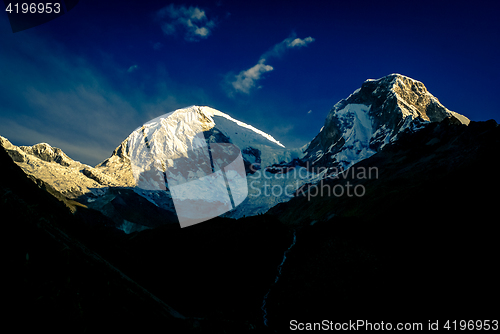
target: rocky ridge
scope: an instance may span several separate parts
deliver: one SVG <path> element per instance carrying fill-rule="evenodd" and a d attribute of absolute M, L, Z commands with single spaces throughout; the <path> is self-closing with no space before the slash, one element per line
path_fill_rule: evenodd
<path fill-rule="evenodd" d="M 392 74 L 376 80 L 368 79 L 346 99 L 339 101 L 330 111 L 320 132 L 311 142 L 306 150 L 304 159 L 313 166 L 330 167 L 345 170 L 355 163 L 367 158 L 377 152 L 388 143 L 397 140 L 399 134 L 406 130 L 413 131 L 418 129 L 431 122 L 439 122 L 448 117 L 456 118 L 459 122 L 466 125 L 470 122 L 468 118 L 444 107 L 437 98 L 432 95 L 421 82 L 399 74 Z"/>
<path fill-rule="evenodd" d="M 5 148 L 7 152 L 17 165 L 21 167 L 25 173 L 35 179 L 40 180 L 48 184 L 54 189 L 69 199 L 75 199 L 87 193 L 93 193 L 97 194 L 101 192 L 99 189 L 123 185 L 110 176 L 100 170 L 73 160 L 66 155 L 61 149 L 53 147 L 46 143 L 42 143 L 31 146 L 23 146 L 17 147 L 5 138 L 0 136 L 0 145 Z"/>

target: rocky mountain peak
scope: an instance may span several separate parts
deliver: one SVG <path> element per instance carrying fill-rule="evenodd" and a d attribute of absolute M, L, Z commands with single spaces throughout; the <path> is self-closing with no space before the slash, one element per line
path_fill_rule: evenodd
<path fill-rule="evenodd" d="M 53 147 L 46 143 L 40 143 L 32 146 L 20 146 L 19 148 L 25 153 L 33 156 L 38 158 L 43 161 L 50 162 L 54 162 L 59 164 L 63 166 L 69 166 L 75 162 L 70 158 L 59 148 Z"/>
<path fill-rule="evenodd" d="M 53 147 L 46 143 L 42 143 L 36 144 L 32 146 L 20 146 L 18 147 L 14 145 L 8 140 L 5 138 L 0 136 L 0 145 L 5 148 L 14 161 L 19 162 L 25 162 L 30 160 L 30 156 L 41 160 L 45 162 L 56 163 L 62 166 L 69 167 L 67 166 L 78 165 L 81 163 L 75 161 L 70 158 L 59 148 Z"/>
<path fill-rule="evenodd" d="M 306 160 L 313 164 L 319 164 L 323 166 L 347 168 L 351 165 L 375 153 L 385 145 L 397 138 L 398 134 L 408 129 L 413 131 L 418 129 L 430 122 L 439 122 L 446 118 L 451 117 L 456 119 L 463 124 L 469 124 L 469 119 L 464 116 L 449 110 L 445 107 L 428 91 L 423 83 L 408 77 L 398 74 L 392 74 L 378 79 L 368 79 L 347 98 L 340 101 L 333 107 L 327 116 L 324 127 L 320 132 L 311 142 L 306 151 Z"/>
<path fill-rule="evenodd" d="M 350 103 L 370 103 L 375 108 L 385 107 L 383 111 L 387 112 L 393 109 L 402 115 L 402 117 L 412 116 L 413 119 L 418 118 L 430 122 L 438 122 L 449 116 L 453 116 L 457 118 L 464 124 L 468 124 L 469 120 L 465 117 L 449 110 L 440 103 L 438 99 L 429 92 L 423 83 L 406 76 L 398 74 L 392 74 L 376 80 L 372 79 L 368 79 L 362 84 L 361 88 L 351 95 L 346 101 Z"/>

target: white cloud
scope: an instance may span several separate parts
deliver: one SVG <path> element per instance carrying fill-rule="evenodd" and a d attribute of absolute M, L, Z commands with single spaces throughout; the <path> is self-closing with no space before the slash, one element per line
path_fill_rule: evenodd
<path fill-rule="evenodd" d="M 195 33 L 195 34 L 203 37 L 208 36 L 209 32 L 209 31 L 206 27 L 202 27 L 200 28 L 196 28 Z"/>
<path fill-rule="evenodd" d="M 266 59 L 261 59 L 258 64 L 254 65 L 254 66 L 247 70 L 242 71 L 237 75 L 235 76 L 235 80 L 231 82 L 232 87 L 237 91 L 244 93 L 250 93 L 250 90 L 255 86 L 255 82 L 259 80 L 262 74 L 273 70 L 273 67 L 264 63 Z"/>
<path fill-rule="evenodd" d="M 197 7 L 174 6 L 176 5 L 171 4 L 159 10 L 156 14 L 157 19 L 162 20 L 161 27 L 165 35 L 173 35 L 182 34 L 187 41 L 198 41 L 208 37 L 215 26 L 215 21 L 207 18 L 205 11 Z"/>
<path fill-rule="evenodd" d="M 261 79 L 261 75 L 266 72 L 272 71 L 273 67 L 265 64 L 266 60 L 273 57 L 281 57 L 288 49 L 304 47 L 315 40 L 313 37 L 308 37 L 304 39 L 296 38 L 295 34 L 293 34 L 281 42 L 275 45 L 261 56 L 257 64 L 250 68 L 242 71 L 237 75 L 225 77 L 227 82 L 228 80 L 232 89 L 229 93 L 230 95 L 234 92 L 249 94 L 252 88 L 256 87 L 256 82 Z"/>
<path fill-rule="evenodd" d="M 281 42 L 275 45 L 268 51 L 261 56 L 261 58 L 280 57 L 289 49 L 296 48 L 300 48 L 306 46 L 310 43 L 312 43 L 315 39 L 311 37 L 307 37 L 303 39 L 297 38 L 293 32 L 290 37 L 287 38 Z"/>
<path fill-rule="evenodd" d="M 299 38 L 296 38 L 292 41 L 287 43 L 288 47 L 298 47 L 305 46 L 309 43 L 313 42 L 314 40 L 314 38 L 310 37 L 308 37 L 304 39 L 303 40 Z"/>

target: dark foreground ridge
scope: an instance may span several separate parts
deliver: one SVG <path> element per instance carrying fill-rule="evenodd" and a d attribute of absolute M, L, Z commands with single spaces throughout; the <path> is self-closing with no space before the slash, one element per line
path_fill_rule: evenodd
<path fill-rule="evenodd" d="M 270 210 L 284 222 L 294 221 L 298 226 L 304 226 L 294 251 L 287 259 L 288 271 L 269 299 L 270 307 L 270 322 L 285 324 L 295 315 L 307 321 L 330 319 L 374 318 L 403 320 L 408 319 L 427 321 L 431 319 L 493 319 L 497 317 L 491 306 L 500 296 L 496 286 L 500 276 L 495 268 L 500 250 L 496 235 L 498 211 L 496 191 L 500 186 L 496 153 L 500 145 L 500 128 L 495 121 L 473 122 L 468 126 L 447 120 L 430 125 L 415 133 L 403 135 L 397 142 L 353 167 L 379 167 L 378 179 L 355 179 L 349 175 L 346 180 L 332 180 L 325 183 L 331 187 L 349 182 L 363 185 L 367 191 L 363 197 L 351 197 L 317 196 L 308 201 L 307 197 L 297 197 Z"/>
<path fill-rule="evenodd" d="M 245 332 L 258 326 L 231 314 L 238 311 L 240 315 L 251 313 L 240 309 L 253 307 L 245 304 L 253 293 L 257 311 L 268 277 L 263 277 L 249 286 L 251 278 L 264 272 L 255 268 L 267 261 L 262 257 L 272 254 L 270 239 L 285 234 L 283 229 L 270 223 L 263 229 L 264 244 L 248 245 L 250 239 L 259 240 L 256 231 L 263 232 L 254 226 L 246 239 L 238 236 L 250 227 L 237 228 L 233 221 L 225 220 L 215 221 L 208 230 L 191 228 L 191 234 L 181 233 L 180 227 L 172 231 L 169 226 L 147 233 L 126 235 L 113 227 L 101 213 L 80 207 L 72 214 L 67 205 L 39 187 L 16 166 L 2 147 L 0 151 L 0 209 L 9 216 L 9 223 L 15 226 L 14 243 L 21 246 L 25 260 L 22 273 L 21 308 L 15 319 L 25 318 L 20 327 L 27 330 L 49 329 L 53 332 L 76 333 L 98 330 L 127 331 L 154 331 L 161 329 L 170 332 L 216 332 L 223 329 L 232 332 Z M 269 267 L 280 257 L 276 251 L 277 257 L 268 259 Z M 256 255 L 245 249 L 261 249 Z M 239 239 L 245 239 L 247 243 L 238 245 Z M 255 316 L 260 323 L 260 313 L 256 311 Z M 281 246 L 279 242 L 272 246 L 277 249 Z"/>

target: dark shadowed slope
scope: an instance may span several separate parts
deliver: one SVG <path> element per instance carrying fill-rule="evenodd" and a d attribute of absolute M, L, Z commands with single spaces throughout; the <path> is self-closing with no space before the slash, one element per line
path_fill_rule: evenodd
<path fill-rule="evenodd" d="M 365 318 L 389 321 L 443 319 L 492 319 L 498 312 L 493 306 L 499 297 L 498 281 L 500 277 L 496 268 L 500 253 L 497 230 L 498 212 L 498 154 L 500 146 L 500 128 L 494 121 L 472 122 L 467 126 L 448 120 L 439 123 L 431 124 L 416 133 L 404 135 L 394 144 L 386 147 L 380 152 L 352 167 L 358 169 L 376 166 L 380 171 L 377 179 L 358 179 L 350 174 L 346 180 L 332 180 L 325 182 L 324 186 L 364 185 L 366 192 L 362 197 L 315 196 L 309 202 L 307 197 L 300 196 L 270 210 L 284 222 L 301 226 L 294 252 L 288 256 L 287 269 L 269 301 L 269 324 L 282 325 L 295 315 L 308 320 Z"/>
<path fill-rule="evenodd" d="M 0 154 L 1 177 L 0 182 L 0 206 L 5 218 L 4 222 L 14 227 L 14 232 L 8 237 L 13 239 L 14 244 L 19 245 L 25 258 L 21 276 L 22 280 L 19 300 L 21 307 L 15 319 L 22 319 L 21 327 L 38 330 L 49 329 L 56 332 L 83 332 L 95 329 L 122 330 L 155 328 L 159 325 L 180 331 L 192 328 L 194 320 L 187 319 L 151 294 L 73 236 L 75 232 L 89 232 L 88 228 L 78 216 L 74 216 L 66 206 L 44 190 L 37 187 L 10 158 L 2 148 Z M 95 213 L 94 221 L 105 220 L 99 213 Z M 105 228 L 99 230 L 105 233 Z"/>
<path fill-rule="evenodd" d="M 29 329 L 49 329 L 56 332 L 88 332 L 96 329 L 128 332 L 135 330 L 151 332 L 160 329 L 167 332 L 229 332 L 242 333 L 263 327 L 260 307 L 265 293 L 274 278 L 276 268 L 291 236 L 287 228 L 275 220 L 255 216 L 241 222 L 221 218 L 186 229 L 166 225 L 155 229 L 127 235 L 117 229 L 100 212 L 59 200 L 38 186 L 15 165 L 5 151 L 1 150 L 0 204 L 2 212 L 9 215 L 10 223 L 15 226 L 14 242 L 21 245 L 23 254 L 26 258 L 23 268 L 21 291 L 21 308 L 16 316 L 30 319 L 22 324 Z"/>

